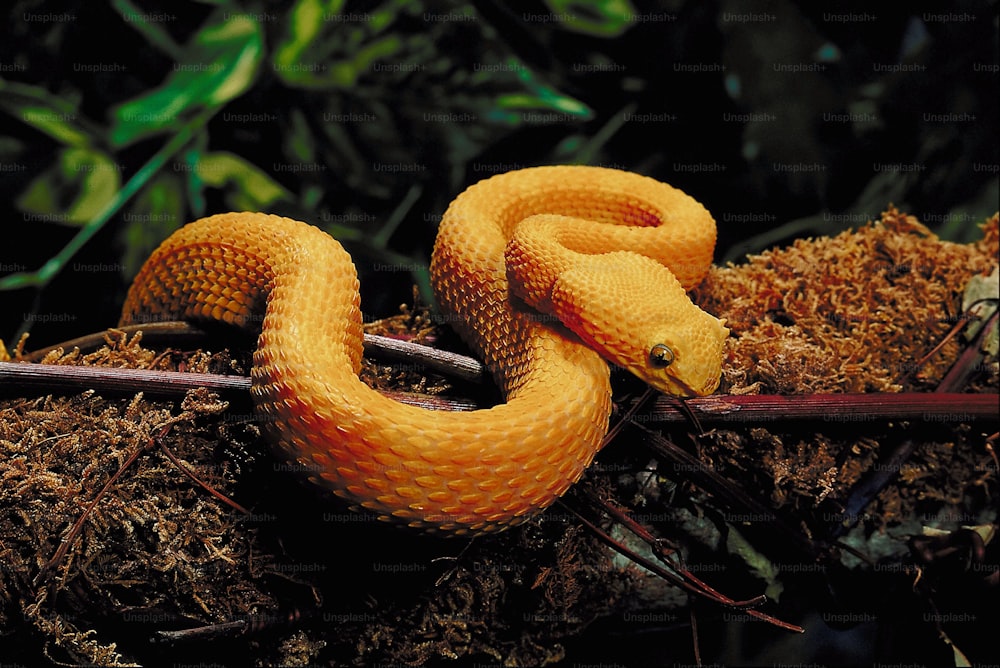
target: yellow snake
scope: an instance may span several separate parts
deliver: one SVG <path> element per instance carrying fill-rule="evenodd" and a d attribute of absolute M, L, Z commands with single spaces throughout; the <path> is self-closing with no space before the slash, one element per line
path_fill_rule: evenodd
<path fill-rule="evenodd" d="M 446 319 L 485 362 L 505 396 L 505 403 L 487 409 L 449 414 L 401 404 L 374 391 L 358 378 L 362 355 L 362 320 L 355 267 L 341 245 L 318 228 L 290 219 L 258 213 L 228 213 L 201 219 L 176 231 L 147 259 L 130 288 L 120 323 L 178 319 L 223 321 L 260 331 L 252 372 L 252 395 L 266 434 L 278 453 L 309 480 L 347 500 L 353 508 L 430 532 L 461 534 L 493 531 L 517 524 L 550 505 L 578 480 L 597 452 L 608 427 L 611 394 L 607 358 L 664 392 L 684 396 L 708 394 L 718 386 L 726 330 L 724 323 L 696 307 L 684 293 L 709 269 L 714 248 L 716 224 L 703 206 L 679 190 L 638 174 L 596 167 L 560 166 L 531 168 L 498 175 L 470 187 L 451 203 L 441 222 L 430 267 L 435 295 Z"/>

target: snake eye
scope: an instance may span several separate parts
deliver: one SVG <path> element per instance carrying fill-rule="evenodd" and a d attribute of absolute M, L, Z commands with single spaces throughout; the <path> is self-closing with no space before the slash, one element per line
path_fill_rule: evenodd
<path fill-rule="evenodd" d="M 650 351 L 650 363 L 655 367 L 660 368 L 664 368 L 672 364 L 675 358 L 675 354 L 671 348 L 665 344 L 659 343 L 653 346 Z"/>

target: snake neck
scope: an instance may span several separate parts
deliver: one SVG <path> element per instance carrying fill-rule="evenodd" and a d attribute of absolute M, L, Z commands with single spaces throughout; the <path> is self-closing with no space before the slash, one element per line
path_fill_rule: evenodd
<path fill-rule="evenodd" d="M 648 178 L 614 170 L 584 167 L 540 167 L 499 175 L 468 189 L 454 201 L 442 220 L 431 271 L 439 299 L 449 312 L 462 313 L 462 285 L 472 283 L 484 303 L 468 322 L 515 320 L 520 313 L 535 313 L 529 317 L 555 331 L 568 332 L 614 364 L 627 369 L 643 381 L 668 394 L 690 396 L 712 393 L 719 383 L 723 346 L 728 334 L 725 325 L 693 304 L 684 291 L 702 279 L 710 266 L 715 239 L 715 223 L 705 208 L 681 191 Z M 456 327 L 470 345 L 487 360 L 504 353 L 504 347 L 461 320 Z M 668 348 L 671 367 L 662 366 L 651 352 Z M 497 313 L 489 313 L 485 304 L 496 304 Z"/>

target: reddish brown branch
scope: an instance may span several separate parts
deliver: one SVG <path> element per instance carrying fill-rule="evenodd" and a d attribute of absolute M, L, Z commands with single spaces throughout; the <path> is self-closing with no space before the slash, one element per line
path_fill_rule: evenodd
<path fill-rule="evenodd" d="M 77 392 L 91 390 L 119 395 L 127 395 L 142 392 L 147 395 L 169 397 L 182 397 L 187 390 L 205 388 L 230 396 L 244 395 L 250 391 L 250 379 L 246 377 L 199 373 L 186 373 L 140 369 L 0 362 L 0 382 L 5 395 L 25 395 L 39 393 Z"/>
<path fill-rule="evenodd" d="M 37 586 L 42 582 L 49 572 L 58 566 L 63 560 L 79 534 L 82 530 L 84 524 L 99 502 L 104 498 L 115 483 L 146 449 L 152 445 L 153 440 L 151 439 L 146 443 L 135 449 L 120 466 L 118 470 L 112 475 L 102 488 L 87 505 L 64 537 L 53 556 L 41 567 L 33 582 Z M 158 437 L 162 437 L 169 431 L 174 423 L 169 422 L 160 428 Z M 54 581 L 50 584 L 54 586 Z"/>
<path fill-rule="evenodd" d="M 947 393 L 872 393 L 866 394 L 756 395 L 718 395 L 685 400 L 686 407 L 703 423 L 756 423 L 802 419 L 817 420 L 833 423 L 858 423 L 875 420 L 927 420 L 937 422 L 967 423 L 980 420 L 999 421 L 998 395 Z M 648 414 L 637 416 L 636 421 L 650 423 L 682 422 L 688 419 L 679 406 L 677 399 L 660 396 Z"/>
<path fill-rule="evenodd" d="M 879 419 L 916 420 L 963 423 L 978 421 L 1000 421 L 997 395 L 937 393 L 851 394 L 712 396 L 684 400 L 685 408 L 701 422 L 708 424 L 780 421 L 800 419 L 820 420 L 835 423 L 853 423 Z M 190 389 L 208 388 L 232 399 L 245 399 L 250 389 L 250 378 L 239 376 L 113 368 L 0 362 L 0 392 L 10 397 L 39 393 L 79 392 L 90 389 L 120 395 L 142 392 L 150 396 L 180 397 Z M 649 411 L 633 416 L 634 421 L 646 424 L 681 422 L 691 419 L 677 399 L 660 395 Z M 479 406 L 468 400 L 398 392 L 382 392 L 400 401 L 438 410 L 474 410 Z"/>
<path fill-rule="evenodd" d="M 965 347 L 957 360 L 940 383 L 936 391 L 941 392 L 955 391 L 963 387 L 971 376 L 975 373 L 975 369 L 981 364 L 985 358 L 983 351 L 985 342 L 998 325 L 998 312 L 994 311 L 992 315 L 980 329 L 972 344 Z"/>
<path fill-rule="evenodd" d="M 483 382 L 488 378 L 484 365 L 476 359 L 463 355 L 397 338 L 364 333 L 364 348 L 366 355 L 409 364 L 419 363 L 431 371 L 469 382 Z M 165 321 L 124 326 L 109 331 L 132 335 L 141 333 L 143 343 L 149 346 L 178 346 L 197 347 L 213 340 L 219 332 L 215 327 L 219 327 L 232 338 L 233 333 L 228 326 L 218 325 L 207 330 L 191 323 L 180 321 Z M 78 349 L 82 351 L 95 350 L 106 343 L 107 333 L 93 333 L 28 353 L 23 358 L 27 361 L 39 361 L 53 351 Z"/>
<path fill-rule="evenodd" d="M 217 392 L 225 398 L 236 400 L 248 400 L 251 383 L 249 377 L 150 370 L 0 362 L 0 395 L 17 396 L 41 393 L 79 392 L 90 390 L 116 395 L 129 395 L 141 392 L 151 397 L 179 398 L 191 389 L 204 388 Z M 402 402 L 437 410 L 474 410 L 479 406 L 468 400 L 410 393 L 383 391 L 385 395 Z"/>
<path fill-rule="evenodd" d="M 678 575 L 622 545 L 603 530 L 567 504 L 560 501 L 561 505 L 573 514 L 604 544 L 658 576 L 690 593 L 704 597 L 719 604 L 743 610 L 749 615 L 784 629 L 800 633 L 805 632 L 801 627 L 782 621 L 767 614 L 744 606 L 753 603 L 764 603 L 767 597 L 761 596 L 750 602 L 739 602 L 729 598 L 696 579 L 690 581 Z"/>

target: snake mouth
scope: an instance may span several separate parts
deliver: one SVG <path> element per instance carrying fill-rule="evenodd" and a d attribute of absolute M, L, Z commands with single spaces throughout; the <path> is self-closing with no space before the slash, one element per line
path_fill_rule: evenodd
<path fill-rule="evenodd" d="M 666 381 L 670 388 L 666 390 L 660 389 L 662 393 L 682 398 L 689 398 L 703 396 L 705 393 L 696 390 L 686 383 L 678 378 L 673 376 L 669 376 Z"/>

